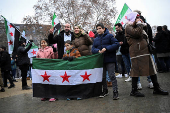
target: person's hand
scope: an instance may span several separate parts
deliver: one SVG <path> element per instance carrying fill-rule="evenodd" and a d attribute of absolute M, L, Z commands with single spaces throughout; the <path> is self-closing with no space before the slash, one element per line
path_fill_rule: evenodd
<path fill-rule="evenodd" d="M 68 57 L 68 61 L 71 61 L 76 57 L 72 56 L 70 57 Z"/>
<path fill-rule="evenodd" d="M 106 48 L 103 48 L 102 50 L 103 54 L 106 50 Z"/>
<path fill-rule="evenodd" d="M 124 42 L 119 42 L 120 45 L 124 44 L 122 43 Z"/>
<path fill-rule="evenodd" d="M 53 46 L 52 45 L 53 51 L 53 52 L 57 52 L 57 49 Z"/>
<path fill-rule="evenodd" d="M 54 27 L 49 30 L 50 34 L 53 34 L 54 30 Z"/>
<path fill-rule="evenodd" d="M 99 54 L 100 52 L 101 54 L 105 52 L 106 50 L 106 48 L 101 49 L 103 50 L 99 50 Z"/>
<path fill-rule="evenodd" d="M 68 60 L 68 59 L 67 55 L 66 57 L 63 57 L 63 60 Z"/>
<path fill-rule="evenodd" d="M 103 53 L 100 49 L 99 52 L 101 55 Z"/>
<path fill-rule="evenodd" d="M 31 39 L 28 41 L 33 42 L 33 40 Z"/>
<path fill-rule="evenodd" d="M 84 30 L 82 29 L 81 28 L 81 32 L 83 35 L 86 34 Z"/>
<path fill-rule="evenodd" d="M 142 19 L 139 20 L 143 23 L 144 23 Z"/>

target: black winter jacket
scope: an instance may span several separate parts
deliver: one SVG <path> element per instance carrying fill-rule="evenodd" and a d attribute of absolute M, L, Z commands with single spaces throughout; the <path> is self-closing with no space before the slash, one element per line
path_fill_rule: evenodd
<path fill-rule="evenodd" d="M 168 35 L 163 31 L 159 31 L 161 32 L 158 32 L 153 40 L 155 42 L 156 52 L 157 53 L 165 53 L 169 52 L 169 48 L 170 50 L 169 46 L 169 42 Z"/>
<path fill-rule="evenodd" d="M 56 35 L 55 38 L 53 34 L 49 34 L 48 38 L 49 44 L 53 44 L 57 43 L 58 53 L 58 59 L 62 59 L 64 52 L 64 43 L 65 45 L 64 40 L 64 35 L 65 31 L 63 31 L 65 30 L 61 31 L 59 35 Z M 71 33 L 71 41 L 75 40 L 74 39 L 74 36 L 72 32 Z"/>
<path fill-rule="evenodd" d="M 28 53 L 27 53 L 30 49 L 32 45 L 31 41 L 29 45 L 26 49 L 24 46 L 19 46 L 17 50 L 18 56 L 17 65 L 20 66 L 26 64 L 30 64 L 30 60 L 28 56 Z"/>
<path fill-rule="evenodd" d="M 123 44 L 121 46 L 120 52 L 123 54 L 128 54 L 129 52 L 129 46 L 127 42 L 127 39 L 126 39 L 124 30 L 120 31 L 122 32 L 117 32 L 115 37 L 118 41 L 119 42 L 123 42 Z"/>
<path fill-rule="evenodd" d="M 2 51 L 1 56 L 1 62 L 0 60 L 1 64 L 1 70 L 4 71 L 8 71 L 6 70 L 10 71 L 11 69 L 11 60 L 10 56 L 7 51 Z"/>

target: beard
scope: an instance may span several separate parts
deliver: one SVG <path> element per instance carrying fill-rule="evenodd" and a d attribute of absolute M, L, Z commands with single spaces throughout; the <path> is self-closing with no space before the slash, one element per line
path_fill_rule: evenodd
<path fill-rule="evenodd" d="M 67 35 L 71 34 L 70 33 L 70 30 L 66 30 L 68 31 L 65 30 L 66 36 Z"/>

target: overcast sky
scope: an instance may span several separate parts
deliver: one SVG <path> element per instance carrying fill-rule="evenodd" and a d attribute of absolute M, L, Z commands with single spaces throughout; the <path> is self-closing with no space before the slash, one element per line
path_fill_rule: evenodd
<path fill-rule="evenodd" d="M 129 6 L 131 10 L 133 10 L 137 9 L 141 11 L 143 16 L 145 17 L 147 21 L 151 26 L 156 25 L 161 25 L 159 26 L 166 25 L 167 25 L 170 30 L 170 12 L 169 14 L 170 8 L 170 0 L 116 0 L 116 5 L 118 12 L 119 14 L 125 2 Z M 24 16 L 31 15 L 35 14 L 34 13 L 34 11 L 33 7 L 37 2 L 39 0 L 0 0 L 0 15 L 2 15 L 6 18 L 12 23 L 21 23 Z M 117 17 L 119 15 L 118 13 Z"/>

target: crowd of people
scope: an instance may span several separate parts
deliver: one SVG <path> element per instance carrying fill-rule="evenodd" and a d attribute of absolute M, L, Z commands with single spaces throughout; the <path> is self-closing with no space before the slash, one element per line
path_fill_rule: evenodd
<path fill-rule="evenodd" d="M 102 94 L 98 97 L 102 98 L 108 95 L 108 86 L 111 86 L 113 90 L 113 100 L 119 99 L 118 86 L 117 82 L 117 78 L 122 78 L 122 76 L 129 77 L 124 81 L 128 82 L 132 81 L 132 89 L 129 96 L 143 97 L 146 96 L 138 91 L 138 90 L 143 88 L 140 82 L 140 76 L 146 76 L 149 84 L 148 87 L 153 89 L 153 94 L 168 95 L 169 93 L 160 88 L 157 78 L 157 72 L 169 72 L 170 66 L 170 31 L 168 30 L 166 25 L 157 27 L 157 32 L 155 36 L 152 36 L 152 30 L 149 24 L 145 20 L 140 11 L 133 11 L 126 16 L 128 21 L 124 27 L 119 23 L 115 24 L 116 34 L 115 36 L 109 32 L 109 31 L 102 23 L 96 24 L 96 32 L 94 29 L 94 37 L 90 37 L 90 35 L 83 30 L 80 25 L 75 25 L 71 33 L 71 25 L 67 23 L 62 31 L 57 35 L 53 35 L 54 28 L 50 29 L 48 39 L 43 39 L 40 43 L 41 47 L 37 53 L 36 58 L 55 59 L 61 59 L 71 61 L 79 57 L 99 53 L 104 55 L 103 64 Z M 0 80 L 1 92 L 5 92 L 4 87 L 12 88 L 15 87 L 14 81 L 16 82 L 15 78 L 17 67 L 21 70 L 22 82 L 22 90 L 27 90 L 32 88 L 27 85 L 27 73 L 29 69 L 30 64 L 30 60 L 27 53 L 32 45 L 32 40 L 29 41 L 29 45 L 25 48 L 25 43 L 22 39 L 19 43 L 19 47 L 17 51 L 17 56 L 13 55 L 11 58 L 7 51 L 5 47 L 0 47 Z M 148 48 L 148 44 L 154 45 L 157 49 L 152 54 Z M 56 98 L 47 98 L 45 97 L 40 99 L 43 101 L 47 100 L 51 101 L 56 101 Z M 7 78 L 10 83 L 9 87 L 7 85 Z M 115 72 L 119 73 L 116 77 Z M 52 44 L 57 44 L 57 47 L 56 47 Z"/>

